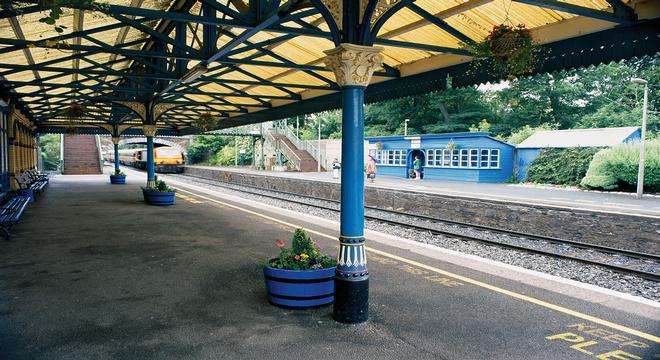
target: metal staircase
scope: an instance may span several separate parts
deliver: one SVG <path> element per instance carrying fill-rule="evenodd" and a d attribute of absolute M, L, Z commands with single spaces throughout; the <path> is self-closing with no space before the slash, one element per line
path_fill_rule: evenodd
<path fill-rule="evenodd" d="M 299 139 L 284 122 L 273 122 L 273 127 L 268 130 L 266 138 L 273 146 L 281 154 L 288 160 L 291 167 L 298 171 L 305 172 L 313 172 L 319 170 L 319 159 L 321 164 L 320 170 L 325 172 L 325 156 L 319 152 L 318 148 L 314 144 L 309 141 Z"/>

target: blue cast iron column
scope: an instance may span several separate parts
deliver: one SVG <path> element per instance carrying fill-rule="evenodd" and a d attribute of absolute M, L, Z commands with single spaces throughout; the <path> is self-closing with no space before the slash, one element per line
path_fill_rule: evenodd
<path fill-rule="evenodd" d="M 154 143 L 153 139 L 156 133 L 157 129 L 155 125 L 143 125 L 143 132 L 146 137 L 147 141 L 147 161 L 146 165 L 147 175 L 147 188 L 155 188 L 155 175 L 154 152 Z"/>
<path fill-rule="evenodd" d="M 119 143 L 120 139 L 117 135 L 117 137 L 113 136 L 112 138 L 114 151 L 114 164 L 115 172 L 119 172 L 120 171 L 119 152 Z"/>
<path fill-rule="evenodd" d="M 346 323 L 360 323 L 368 320 L 369 276 L 366 257 L 364 233 L 364 91 L 369 82 L 375 68 L 381 65 L 383 59 L 379 53 L 382 48 L 344 43 L 332 50 L 326 51 L 327 56 L 325 60 L 326 66 L 335 73 L 336 81 L 342 88 L 342 150 L 340 242 L 338 257 L 338 264 L 335 277 L 335 296 L 333 316 L 336 321 Z"/>

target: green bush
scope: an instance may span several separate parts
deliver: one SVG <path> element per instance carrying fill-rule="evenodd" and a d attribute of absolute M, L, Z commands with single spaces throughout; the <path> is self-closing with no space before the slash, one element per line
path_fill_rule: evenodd
<path fill-rule="evenodd" d="M 532 163 L 528 169 L 527 174 L 527 181 L 541 183 L 561 185 L 578 185 L 585 175 L 592 159 L 599 149 L 587 148 L 571 148 L 567 149 L 544 149 L 541 153 Z"/>
<path fill-rule="evenodd" d="M 57 170 L 60 162 L 60 134 L 48 134 L 40 137 L 41 148 L 42 154 L 42 158 L 44 170 Z"/>
<path fill-rule="evenodd" d="M 607 149 L 602 150 L 595 155 L 590 165 L 585 178 L 581 181 L 581 185 L 589 188 L 606 189 L 606 190 L 619 188 L 625 190 L 631 190 L 636 188 L 638 171 L 639 155 L 639 143 L 623 144 Z M 647 191 L 660 191 L 660 139 L 647 141 L 645 151 L 645 164 L 644 189 Z"/>

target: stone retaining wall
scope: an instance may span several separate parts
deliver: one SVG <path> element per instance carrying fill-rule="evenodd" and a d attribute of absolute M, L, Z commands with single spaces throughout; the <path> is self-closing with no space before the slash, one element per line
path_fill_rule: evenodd
<path fill-rule="evenodd" d="M 484 200 L 448 195 L 439 195 L 408 191 L 391 190 L 367 187 L 365 191 L 365 205 L 458 221 L 559 238 L 579 241 L 655 254 L 660 254 L 660 219 L 637 216 L 565 209 L 535 205 L 527 205 L 500 201 Z M 263 175 L 249 174 L 224 170 L 186 167 L 185 174 L 198 177 L 257 187 L 326 199 L 340 200 L 340 186 L 336 183 Z"/>

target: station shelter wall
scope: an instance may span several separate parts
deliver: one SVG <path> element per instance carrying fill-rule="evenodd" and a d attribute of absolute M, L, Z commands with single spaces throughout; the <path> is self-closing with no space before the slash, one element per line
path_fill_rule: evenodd
<path fill-rule="evenodd" d="M 527 175 L 527 171 L 532 162 L 539 156 L 541 152 L 541 148 L 522 148 L 516 150 L 516 163 L 517 175 L 516 177 L 518 181 L 524 181 Z"/>
<path fill-rule="evenodd" d="M 451 137 L 422 136 L 413 141 L 414 137 L 400 137 L 388 139 L 384 138 L 371 140 L 372 145 L 379 142 L 379 148 L 371 147 L 368 153 L 377 159 L 377 171 L 378 175 L 408 177 L 409 172 L 413 167 L 414 154 L 420 155 L 423 165 L 424 179 L 497 183 L 510 180 L 513 174 L 514 147 L 485 135 L 470 135 Z M 456 146 L 449 146 L 450 142 Z"/>
<path fill-rule="evenodd" d="M 38 148 L 34 126 L 22 113 L 13 108 L 6 108 L 0 112 L 0 184 L 3 191 L 13 190 L 17 189 L 18 185 L 14 179 L 26 171 L 37 167 L 38 152 Z"/>

